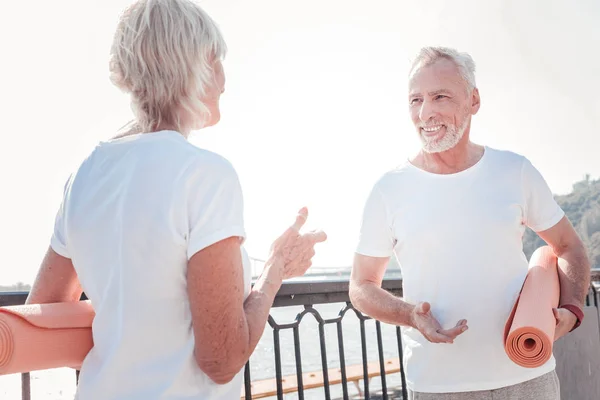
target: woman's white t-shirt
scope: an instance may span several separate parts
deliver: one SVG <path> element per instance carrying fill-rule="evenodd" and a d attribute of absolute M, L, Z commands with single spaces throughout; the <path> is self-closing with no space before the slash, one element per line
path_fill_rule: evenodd
<path fill-rule="evenodd" d="M 186 288 L 187 261 L 198 251 L 227 237 L 236 236 L 245 238 L 242 192 L 236 172 L 230 163 L 221 156 L 195 147 L 180 134 L 171 130 L 128 136 L 99 144 L 71 176 L 65 188 L 64 198 L 56 218 L 51 246 L 58 254 L 71 259 L 85 293 L 93 304 L 96 314 L 93 324 L 94 346 L 83 362 L 76 397 L 83 400 L 228 400 L 240 397 L 243 370 L 229 384 L 217 385 L 200 370 L 194 358 L 194 341 L 190 308 Z M 244 262 L 245 296 L 249 295 L 251 274 L 248 256 L 242 248 Z"/>

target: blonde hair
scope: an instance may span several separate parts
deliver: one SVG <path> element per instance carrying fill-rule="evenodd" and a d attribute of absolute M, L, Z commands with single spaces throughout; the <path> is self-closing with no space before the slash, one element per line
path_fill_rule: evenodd
<path fill-rule="evenodd" d="M 459 52 L 454 49 L 446 47 L 432 47 L 425 47 L 420 50 L 412 64 L 409 75 L 411 75 L 415 69 L 415 68 L 429 65 L 442 58 L 448 59 L 455 63 L 458 68 L 463 79 L 470 90 L 474 89 L 476 87 L 475 74 L 475 62 L 469 54 L 464 52 Z"/>
<path fill-rule="evenodd" d="M 202 101 L 208 87 L 214 85 L 213 62 L 223 58 L 227 50 L 225 42 L 215 22 L 196 4 L 190 0 L 139 0 L 126 9 L 121 16 L 114 37 L 111 49 L 109 67 L 111 81 L 120 89 L 131 94 L 132 108 L 142 131 L 153 131 L 162 123 L 171 124 L 181 131 L 192 127 L 184 126 L 179 110 L 183 110 L 190 116 L 199 116 L 205 122 L 210 116 L 210 111 Z"/>

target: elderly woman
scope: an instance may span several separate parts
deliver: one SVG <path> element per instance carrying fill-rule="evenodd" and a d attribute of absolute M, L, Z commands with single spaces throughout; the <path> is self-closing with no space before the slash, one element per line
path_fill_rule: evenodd
<path fill-rule="evenodd" d="M 67 181 L 50 244 L 27 303 L 78 301 L 83 289 L 97 312 L 92 326 L 94 345 L 82 364 L 77 396 L 83 400 L 131 400 L 174 399 L 230 400 L 240 397 L 243 369 L 263 332 L 269 311 L 282 280 L 304 274 L 311 264 L 315 244 L 326 239 L 324 232 L 298 233 L 307 217 L 307 209 L 301 209 L 294 223 L 274 242 L 261 277 L 251 289 L 249 259 L 242 247 L 245 237 L 242 193 L 236 172 L 225 158 L 193 146 L 186 140 L 190 131 L 213 125 L 219 121 L 219 98 L 224 90 L 225 78 L 221 62 L 226 46 L 216 24 L 200 7 L 188 0 L 148 0 L 136 2 L 124 12 L 114 38 L 110 64 L 113 83 L 130 94 L 140 132 L 131 132 L 98 144 Z"/>

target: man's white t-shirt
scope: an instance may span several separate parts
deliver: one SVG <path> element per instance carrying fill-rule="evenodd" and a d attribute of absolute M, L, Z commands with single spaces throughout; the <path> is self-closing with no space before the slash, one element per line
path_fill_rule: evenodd
<path fill-rule="evenodd" d="M 193 146 L 179 133 L 170 130 L 134 135 L 100 143 L 82 163 L 67 182 L 63 201 L 57 215 L 51 245 L 58 254 L 71 259 L 83 288 L 97 312 L 92 328 L 94 346 L 83 362 L 76 397 L 83 400 L 229 400 L 240 397 L 243 370 L 227 385 L 217 385 L 200 370 L 194 358 L 194 340 L 190 308 L 186 288 L 187 261 L 198 251 L 222 239 L 233 236 L 245 238 L 242 193 L 236 172 L 229 162 L 220 156 Z M 248 256 L 242 249 L 244 262 L 245 296 L 249 295 L 251 274 Z"/>
<path fill-rule="evenodd" d="M 526 158 L 511 152 L 486 147 L 482 158 L 474 166 L 458 173 L 446 175 L 429 173 L 408 162 L 381 177 L 371 191 L 365 207 L 357 252 L 363 255 L 377 257 L 396 256 L 401 267 L 404 300 L 413 304 L 422 301 L 431 302 L 433 315 L 444 328 L 452 327 L 461 319 L 468 319 L 469 330 L 457 337 L 453 344 L 434 344 L 427 341 L 417 329 L 402 327 L 405 350 L 404 366 L 409 389 L 419 392 L 456 392 L 494 389 L 520 383 L 552 371 L 555 367 L 554 357 L 540 368 L 530 369 L 520 367 L 509 359 L 504 350 L 503 339 L 504 326 L 528 272 L 528 261 L 523 252 L 522 238 L 526 225 L 535 231 L 546 230 L 559 222 L 564 215 L 542 176 Z"/>

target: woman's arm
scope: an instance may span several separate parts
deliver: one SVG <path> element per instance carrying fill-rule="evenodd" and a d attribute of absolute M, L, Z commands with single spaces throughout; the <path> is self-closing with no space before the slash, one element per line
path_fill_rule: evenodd
<path fill-rule="evenodd" d="M 239 237 L 231 237 L 220 241 L 194 254 L 189 260 L 187 277 L 188 291 L 195 338 L 195 358 L 200 368 L 217 384 L 224 384 L 230 381 L 243 367 L 249 359 L 262 335 L 268 318 L 269 312 L 283 279 L 303 275 L 310 266 L 315 244 L 326 239 L 324 232 L 313 232 L 300 235 L 299 230 L 306 218 L 306 210 L 299 215 L 295 224 L 289 229 L 274 243 L 271 254 L 260 277 L 244 302 L 244 281 Z"/>
<path fill-rule="evenodd" d="M 36 304 L 77 301 L 80 299 L 82 292 L 81 286 L 71 260 L 58 254 L 50 247 L 49 247 L 43 260 L 32 288 L 26 301 L 26 304 Z"/>
<path fill-rule="evenodd" d="M 195 357 L 200 368 L 216 383 L 224 384 L 232 380 L 249 358 L 262 335 L 274 298 L 282 283 L 280 263 L 273 260 L 266 265 L 262 275 L 245 301 L 243 273 L 239 238 L 234 237 L 218 242 L 195 254 L 189 261 L 187 277 L 188 292 L 196 342 Z"/>

